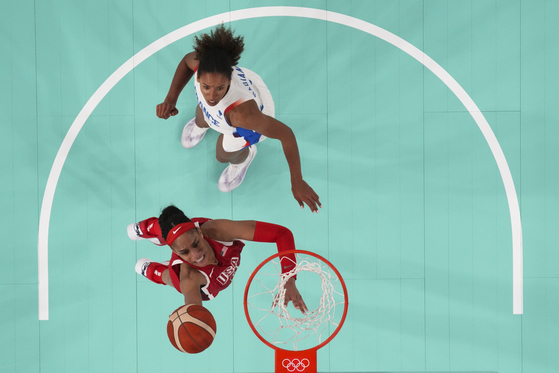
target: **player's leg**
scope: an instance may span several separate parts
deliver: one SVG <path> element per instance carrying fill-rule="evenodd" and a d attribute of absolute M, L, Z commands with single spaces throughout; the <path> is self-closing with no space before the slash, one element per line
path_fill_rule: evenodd
<path fill-rule="evenodd" d="M 161 230 L 157 218 L 152 217 L 136 223 L 132 223 L 128 225 L 127 230 L 128 235 L 131 240 L 137 241 L 147 239 L 159 246 L 163 246 L 167 244 L 161 235 Z"/>
<path fill-rule="evenodd" d="M 169 262 L 160 263 L 152 261 L 146 258 L 142 258 L 137 261 L 135 268 L 135 271 L 139 274 L 145 277 L 151 281 L 157 284 L 164 284 L 172 286 L 172 282 L 169 273 L 168 266 Z"/>
<path fill-rule="evenodd" d="M 237 139 L 233 137 L 234 136 L 221 134 L 218 139 L 216 145 L 216 159 L 221 163 L 226 163 L 239 164 L 245 161 L 249 155 L 249 151 L 248 147 L 243 148 L 246 142 L 243 139 L 239 142 L 243 145 L 239 146 L 240 150 L 232 151 L 226 151 L 224 148 L 224 137 L 230 143 L 234 141 L 229 138 Z M 227 147 L 231 149 L 231 146 Z"/>
<path fill-rule="evenodd" d="M 220 177 L 218 184 L 219 191 L 228 192 L 238 187 L 242 182 L 251 163 L 257 153 L 256 145 L 246 146 L 246 141 L 242 138 L 236 138 L 231 135 L 222 135 L 218 139 L 216 146 L 216 157 L 219 162 L 224 163 L 229 163 L 229 165 L 223 172 Z"/>
<path fill-rule="evenodd" d="M 209 127 L 204 118 L 203 112 L 199 106 L 196 106 L 196 112 L 195 117 L 190 120 L 184 127 L 181 137 L 181 144 L 186 148 L 191 148 L 198 144 L 202 139 L 207 131 Z"/>
<path fill-rule="evenodd" d="M 163 270 L 162 279 L 165 284 L 170 286 L 173 287 L 172 281 L 170 276 L 169 271 L 167 268 L 164 272 Z"/>
<path fill-rule="evenodd" d="M 195 124 L 200 128 L 205 128 L 205 129 L 209 128 L 209 126 L 205 120 L 205 118 L 202 109 L 197 104 L 195 114 Z"/>

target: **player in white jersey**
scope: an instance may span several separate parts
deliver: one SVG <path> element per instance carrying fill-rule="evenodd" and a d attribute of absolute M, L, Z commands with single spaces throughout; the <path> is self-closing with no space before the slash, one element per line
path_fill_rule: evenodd
<path fill-rule="evenodd" d="M 275 119 L 274 104 L 270 92 L 260 77 L 248 69 L 237 66 L 244 44 L 242 36 L 234 36 L 231 30 L 221 25 L 209 33 L 195 38 L 194 51 L 185 55 L 178 66 L 165 101 L 157 106 L 156 113 L 159 118 L 167 119 L 177 114 L 176 102 L 184 87 L 193 76 L 198 105 L 196 109 L 196 116 L 185 125 L 181 139 L 184 147 L 191 148 L 200 142 L 209 127 L 221 132 L 216 145 L 216 157 L 218 161 L 230 165 L 223 171 L 218 184 L 219 189 L 224 192 L 231 191 L 240 185 L 252 160 L 256 154 L 256 144 L 268 137 L 280 140 L 290 170 L 293 195 L 301 207 L 306 203 L 313 212 L 318 212 L 318 207 L 322 207 L 317 194 L 303 179 L 297 142 L 292 130 L 285 124 Z"/>

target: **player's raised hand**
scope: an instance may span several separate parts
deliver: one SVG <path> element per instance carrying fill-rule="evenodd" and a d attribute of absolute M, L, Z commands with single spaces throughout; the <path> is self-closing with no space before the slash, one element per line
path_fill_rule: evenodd
<path fill-rule="evenodd" d="M 285 293 L 284 301 L 284 305 L 287 306 L 288 302 L 291 301 L 294 307 L 299 310 L 304 314 L 308 312 L 307 307 L 300 294 L 295 284 L 295 279 L 292 277 L 286 282 L 285 287 L 286 292 Z"/>
<path fill-rule="evenodd" d="M 292 192 L 294 197 L 300 205 L 303 210 L 304 206 L 304 203 L 308 205 L 312 212 L 318 212 L 318 207 L 323 208 L 319 200 L 319 197 L 309 185 L 302 179 L 297 181 L 292 181 Z"/>
<path fill-rule="evenodd" d="M 178 114 L 178 109 L 176 109 L 175 104 L 167 101 L 166 101 L 156 106 L 156 115 L 160 118 L 164 119 L 168 119 L 170 116 L 174 116 Z"/>

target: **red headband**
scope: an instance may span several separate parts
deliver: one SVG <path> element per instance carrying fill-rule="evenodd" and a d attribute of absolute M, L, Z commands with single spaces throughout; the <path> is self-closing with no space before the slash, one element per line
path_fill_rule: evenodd
<path fill-rule="evenodd" d="M 194 223 L 192 222 L 185 222 L 187 223 L 182 223 L 175 226 L 170 230 L 167 236 L 166 243 L 170 246 L 179 236 L 196 227 Z"/>

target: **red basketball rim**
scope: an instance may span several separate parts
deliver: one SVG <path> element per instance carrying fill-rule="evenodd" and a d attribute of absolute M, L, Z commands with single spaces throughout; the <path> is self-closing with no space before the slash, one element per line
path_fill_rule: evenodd
<path fill-rule="evenodd" d="M 252 273 L 245 288 L 244 299 L 244 307 L 245 315 L 251 329 L 262 342 L 274 350 L 287 350 L 272 344 L 262 337 L 253 324 L 250 318 L 248 308 L 248 292 L 253 279 L 260 269 L 267 263 L 276 258 L 289 254 L 303 254 L 315 257 L 328 265 L 336 274 L 343 288 L 345 301 L 344 304 L 344 309 L 341 320 L 333 333 L 324 341 L 318 345 L 306 350 L 318 350 L 327 344 L 337 335 L 344 323 L 346 318 L 349 302 L 347 289 L 344 280 L 339 272 L 328 260 L 317 254 L 309 251 L 301 250 L 290 250 L 288 251 L 282 251 L 281 253 L 277 253 L 264 260 Z"/>

